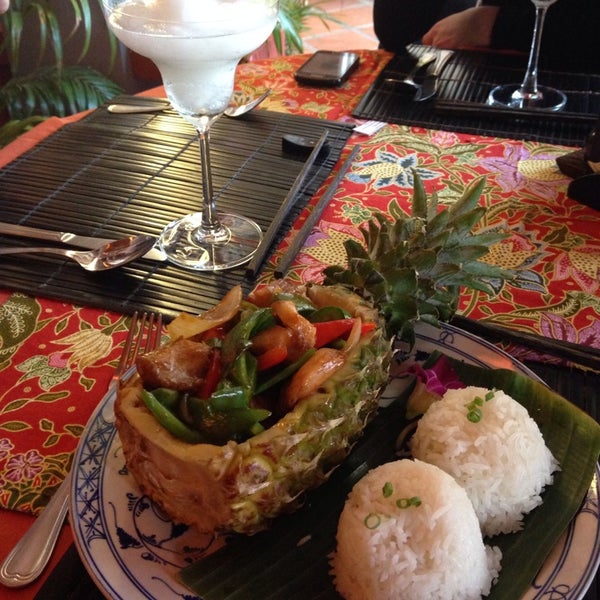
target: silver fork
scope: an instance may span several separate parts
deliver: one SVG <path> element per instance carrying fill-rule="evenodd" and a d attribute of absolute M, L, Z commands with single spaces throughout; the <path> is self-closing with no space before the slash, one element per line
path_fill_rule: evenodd
<path fill-rule="evenodd" d="M 51 556 L 68 509 L 68 495 L 71 482 L 71 470 L 69 472 L 45 508 L 30 528 L 14 547 L 0 567 L 0 582 L 9 587 L 24 587 L 39 577 Z M 161 341 L 162 315 L 143 311 L 141 314 L 136 311 L 132 317 L 128 335 L 117 367 L 110 382 L 108 391 L 116 391 L 123 376 L 133 365 L 137 356 L 158 347 Z"/>

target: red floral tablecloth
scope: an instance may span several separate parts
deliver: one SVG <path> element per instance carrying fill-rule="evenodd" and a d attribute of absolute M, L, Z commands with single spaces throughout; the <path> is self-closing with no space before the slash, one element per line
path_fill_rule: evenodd
<path fill-rule="evenodd" d="M 361 150 L 296 262 L 289 276 L 300 281 L 320 280 L 323 265 L 342 261 L 344 239 L 360 236 L 359 229 L 378 210 L 394 215 L 410 210 L 414 169 L 431 192 L 437 192 L 442 206 L 454 203 L 468 182 L 485 175 L 487 184 L 481 201 L 488 207 L 484 229 L 506 228 L 511 234 L 508 240 L 492 249 L 487 261 L 518 270 L 518 278 L 510 284 L 497 284 L 498 295 L 492 299 L 472 290 L 463 294 L 459 310 L 469 316 L 600 348 L 599 315 L 600 213 L 570 200 L 565 193 L 570 180 L 559 172 L 554 159 L 571 149 L 557 146 L 401 126 L 386 126 L 371 137 L 353 134 L 341 160 L 356 143 Z M 85 423 L 107 389 L 127 331 L 128 319 L 115 313 L 4 291 L 0 292 L 0 506 L 5 527 L 13 511 L 37 514 L 64 476 Z M 325 90 L 297 86 L 292 74 L 306 57 L 298 56 L 241 64 L 237 86 L 249 95 L 268 86 L 275 90 L 264 103 L 264 108 L 335 120 L 352 121 L 351 112 L 390 56 L 382 52 L 361 51 L 361 68 L 342 89 Z M 0 152 L 0 167 L 65 122 L 53 119 Z M 293 230 L 279 249 L 283 252 L 294 234 Z M 312 202 L 325 191 L 333 173 Z M 151 90 L 150 95 L 162 94 L 162 90 Z M 3 546 L 0 559 L 9 551 Z"/>
<path fill-rule="evenodd" d="M 570 200 L 565 193 L 570 180 L 558 170 L 555 159 L 569 149 L 553 146 L 398 126 L 387 126 L 370 139 L 361 142 L 360 153 L 300 257 L 294 275 L 305 280 L 317 279 L 323 265 L 339 262 L 343 257 L 343 241 L 348 236 L 359 236 L 358 229 L 377 210 L 392 214 L 410 211 L 414 170 L 418 173 L 430 193 L 437 192 L 441 205 L 452 205 L 467 184 L 484 175 L 487 183 L 481 201 L 488 207 L 483 230 L 506 229 L 511 235 L 505 242 L 492 248 L 486 260 L 506 268 L 515 269 L 518 274 L 514 282 L 497 286 L 498 295 L 490 298 L 480 292 L 464 291 L 460 305 L 461 312 L 475 319 L 490 318 L 495 322 L 546 336 L 596 347 L 600 346 L 599 306 L 598 301 L 600 246 L 600 213 Z"/>

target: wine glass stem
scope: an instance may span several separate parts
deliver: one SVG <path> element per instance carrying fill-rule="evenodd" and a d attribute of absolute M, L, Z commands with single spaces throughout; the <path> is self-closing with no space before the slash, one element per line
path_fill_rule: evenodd
<path fill-rule="evenodd" d="M 214 232 L 220 229 L 220 223 L 217 216 L 215 199 L 213 190 L 211 165 L 210 158 L 210 131 L 207 127 L 206 129 L 198 129 L 198 138 L 200 151 L 203 198 L 202 221 L 202 228 L 208 232 Z"/>
<path fill-rule="evenodd" d="M 539 53 L 544 22 L 547 10 L 547 6 L 541 6 L 535 5 L 535 20 L 532 43 L 526 71 L 520 90 L 521 97 L 534 97 L 538 94 L 537 79 L 538 71 Z"/>

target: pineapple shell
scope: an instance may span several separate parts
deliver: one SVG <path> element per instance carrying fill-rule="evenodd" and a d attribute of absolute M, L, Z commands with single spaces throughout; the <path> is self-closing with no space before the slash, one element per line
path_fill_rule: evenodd
<path fill-rule="evenodd" d="M 391 349 L 381 322 L 379 327 L 361 338 L 342 368 L 326 381 L 317 392 L 303 400 L 272 427 L 241 443 L 231 441 L 222 446 L 207 444 L 190 444 L 175 438 L 154 419 L 141 398 L 142 384 L 138 376 L 120 388 L 115 405 L 116 423 L 129 470 L 143 491 L 176 521 L 191 525 L 204 532 L 229 531 L 252 534 L 268 527 L 271 520 L 298 507 L 304 492 L 323 483 L 335 467 L 342 462 L 376 410 L 380 391 L 387 382 Z M 324 295 L 329 303 L 335 298 L 345 308 L 353 307 L 354 316 L 368 309 L 363 300 L 341 288 L 325 290 L 316 285 L 312 290 L 312 296 Z"/>

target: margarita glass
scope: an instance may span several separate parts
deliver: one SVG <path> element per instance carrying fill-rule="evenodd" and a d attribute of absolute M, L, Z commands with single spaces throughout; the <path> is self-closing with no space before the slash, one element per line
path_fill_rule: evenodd
<path fill-rule="evenodd" d="M 159 237 L 161 247 L 171 261 L 186 268 L 213 271 L 234 267 L 248 261 L 255 251 L 262 237 L 260 227 L 252 220 L 240 215 L 217 212 L 210 167 L 210 127 L 228 105 L 233 92 L 236 67 L 240 59 L 260 46 L 272 32 L 278 16 L 278 0 L 102 0 L 105 17 L 110 28 L 121 42 L 135 52 L 152 60 L 159 69 L 168 98 L 176 111 L 196 128 L 200 147 L 203 201 L 201 210 L 178 219 L 167 225 Z"/>
<path fill-rule="evenodd" d="M 567 97 L 562 91 L 546 86 L 539 86 L 537 80 L 538 71 L 539 53 L 544 22 L 547 10 L 557 0 L 531 0 L 535 7 L 535 21 L 528 63 L 525 75 L 521 84 L 511 84 L 496 86 L 490 93 L 488 100 L 489 105 L 513 108 L 529 108 L 542 109 L 550 111 L 559 111 L 566 105 Z"/>

